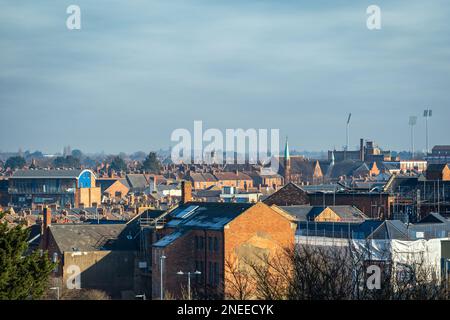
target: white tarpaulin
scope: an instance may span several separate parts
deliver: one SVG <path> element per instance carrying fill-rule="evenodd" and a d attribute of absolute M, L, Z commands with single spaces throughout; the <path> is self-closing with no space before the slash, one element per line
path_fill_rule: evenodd
<path fill-rule="evenodd" d="M 353 249 L 360 254 L 365 254 L 366 258 L 372 260 L 377 260 L 381 261 L 390 259 L 390 261 L 396 265 L 410 265 L 419 264 L 427 270 L 435 272 L 436 276 L 440 277 L 441 271 L 441 239 L 431 239 L 429 240 L 421 239 L 419 240 L 410 241 L 398 240 L 353 240 L 351 241 Z"/>
<path fill-rule="evenodd" d="M 448 238 L 433 239 L 427 240 L 423 239 L 407 241 L 401 240 L 363 240 L 355 239 L 351 240 L 345 239 L 334 239 L 323 237 L 312 237 L 296 236 L 298 245 L 308 245 L 326 247 L 337 247 L 344 248 L 351 245 L 353 251 L 360 257 L 364 257 L 365 260 L 382 261 L 389 261 L 393 263 L 397 266 L 402 265 L 410 265 L 419 263 L 428 270 L 434 270 L 439 278 L 441 274 L 441 241 L 450 239 Z"/>

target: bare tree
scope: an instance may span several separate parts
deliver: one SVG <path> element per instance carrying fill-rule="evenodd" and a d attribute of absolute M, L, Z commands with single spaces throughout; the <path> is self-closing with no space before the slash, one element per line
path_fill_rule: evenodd
<path fill-rule="evenodd" d="M 370 241 L 360 241 L 357 249 L 352 242 L 348 241 L 348 245 L 332 246 L 300 245 L 286 249 L 273 255 L 260 255 L 252 259 L 241 259 L 240 263 L 245 264 L 247 268 L 234 264 L 226 263 L 228 273 L 227 286 L 234 294 L 228 293 L 227 298 L 240 300 L 249 298 L 279 300 L 398 300 L 449 299 L 449 287 L 448 278 L 440 276 L 434 266 L 426 263 L 423 252 L 414 253 L 411 257 L 400 263 L 393 258 L 392 253 L 388 246 L 377 252 L 375 257 Z M 377 286 L 368 286 L 370 266 L 375 266 L 380 272 Z"/>
<path fill-rule="evenodd" d="M 230 279 L 227 279 L 228 289 L 225 295 L 226 298 L 232 300 L 249 300 L 252 296 L 252 287 L 251 282 L 252 278 L 249 273 L 244 270 L 240 270 L 237 260 L 233 260 L 229 258 L 225 260 L 225 269 L 230 277 Z"/>

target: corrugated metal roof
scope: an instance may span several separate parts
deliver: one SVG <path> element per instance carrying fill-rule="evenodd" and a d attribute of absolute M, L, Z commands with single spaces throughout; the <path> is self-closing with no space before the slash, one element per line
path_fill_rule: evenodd
<path fill-rule="evenodd" d="M 18 170 L 13 173 L 12 179 L 17 178 L 78 178 L 84 170 L 80 169 L 55 170 L 45 170 L 39 169 L 41 170 Z"/>

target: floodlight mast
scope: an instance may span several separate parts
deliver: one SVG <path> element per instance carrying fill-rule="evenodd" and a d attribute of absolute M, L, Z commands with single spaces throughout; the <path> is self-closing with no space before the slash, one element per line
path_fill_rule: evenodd
<path fill-rule="evenodd" d="M 349 136 L 350 122 L 352 115 L 353 114 L 349 113 L 347 121 L 346 132 L 346 151 L 350 150 L 349 149 Z"/>
<path fill-rule="evenodd" d="M 426 152 L 428 156 L 429 152 L 429 139 L 428 122 L 429 118 L 432 117 L 432 111 L 431 109 L 427 109 L 425 110 L 424 111 L 424 116 L 426 124 Z"/>
<path fill-rule="evenodd" d="M 417 116 L 410 116 L 409 120 L 409 124 L 411 128 L 411 154 L 412 160 L 414 160 L 415 152 L 414 135 L 414 127 L 417 123 Z"/>

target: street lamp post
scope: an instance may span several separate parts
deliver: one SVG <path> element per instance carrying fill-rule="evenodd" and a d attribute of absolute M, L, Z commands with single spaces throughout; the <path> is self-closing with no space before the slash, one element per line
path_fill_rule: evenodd
<path fill-rule="evenodd" d="M 184 275 L 186 274 L 188 278 L 188 300 L 191 300 L 191 275 L 200 275 L 201 273 L 200 271 L 190 272 L 184 273 L 186 272 L 180 271 L 176 273 L 178 274 L 176 275 Z"/>
<path fill-rule="evenodd" d="M 48 289 L 52 290 L 56 290 L 57 294 L 57 300 L 60 300 L 60 288 L 58 287 L 52 287 Z"/>
<path fill-rule="evenodd" d="M 164 300 L 164 296 L 163 277 L 163 262 L 165 258 L 166 260 L 166 256 L 162 255 L 160 258 L 160 299 L 163 300 Z"/>

